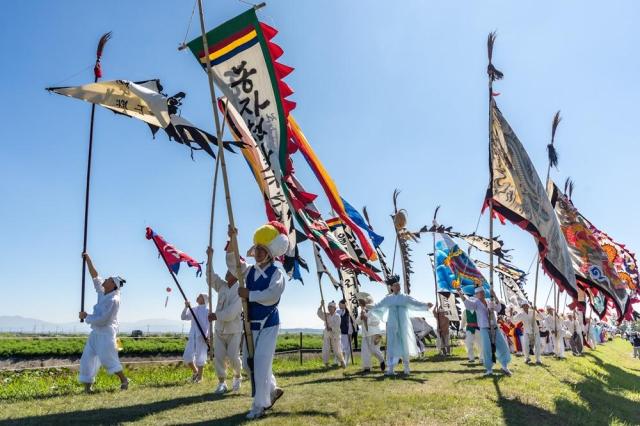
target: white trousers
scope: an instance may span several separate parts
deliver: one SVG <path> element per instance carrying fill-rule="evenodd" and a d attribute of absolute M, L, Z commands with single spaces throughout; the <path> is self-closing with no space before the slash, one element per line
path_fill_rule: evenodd
<path fill-rule="evenodd" d="M 345 363 L 349 363 L 351 359 L 351 350 L 352 352 L 351 343 L 351 336 L 347 334 L 341 334 L 341 347 Z"/>
<path fill-rule="evenodd" d="M 475 361 L 475 354 L 477 350 L 479 359 L 482 360 L 481 339 L 479 330 L 477 330 L 473 333 L 465 329 L 465 345 L 469 361 Z"/>
<path fill-rule="evenodd" d="M 228 360 L 234 372 L 234 377 L 241 377 L 241 368 L 242 362 L 240 356 L 240 348 L 242 336 L 241 332 L 237 333 L 223 334 L 215 332 L 214 343 L 214 363 L 217 376 L 222 383 L 226 377 L 226 361 Z"/>
<path fill-rule="evenodd" d="M 206 364 L 208 349 L 207 345 L 204 339 L 200 336 L 191 336 L 188 340 L 186 344 L 185 349 L 183 353 L 183 359 L 185 363 L 194 363 L 197 367 L 201 367 Z"/>
<path fill-rule="evenodd" d="M 534 346 L 533 350 L 536 360 L 536 362 L 540 362 L 541 348 L 541 344 L 540 337 L 539 333 L 532 333 L 535 335 L 535 339 L 532 339 L 532 335 L 528 333 L 524 333 L 521 337 L 522 344 L 525 360 L 530 360 L 530 348 L 531 340 L 534 340 Z"/>
<path fill-rule="evenodd" d="M 80 360 L 79 379 L 80 383 L 93 383 L 101 365 L 103 365 L 109 374 L 113 374 L 122 371 L 122 367 L 119 361 L 118 352 L 116 346 L 116 337 L 115 333 L 106 332 L 98 332 L 92 331 L 89 335 Z"/>
<path fill-rule="evenodd" d="M 375 345 L 374 340 L 377 336 L 363 336 L 362 341 L 361 353 L 362 363 L 362 368 L 371 368 L 371 358 L 372 354 L 381 364 L 384 360 L 384 357 L 380 349 L 379 342 Z M 378 337 L 379 341 L 381 339 Z"/>
<path fill-rule="evenodd" d="M 322 358 L 324 364 L 328 364 L 329 362 L 330 351 L 332 350 L 334 354 L 338 359 L 339 363 L 344 362 L 344 359 L 342 353 L 341 337 L 339 335 L 337 336 L 331 335 L 325 332 L 323 337 Z"/>
<path fill-rule="evenodd" d="M 556 356 L 562 358 L 566 357 L 565 356 L 564 351 L 565 353 L 564 337 L 560 335 L 559 336 L 555 336 L 551 333 L 551 338 L 553 345 L 553 351 Z M 562 334 L 562 331 L 559 331 L 559 334 Z"/>
<path fill-rule="evenodd" d="M 265 408 L 271 406 L 271 395 L 276 387 L 276 380 L 272 372 L 272 366 L 276 345 L 279 328 L 279 325 L 252 331 L 255 351 L 254 354 L 254 366 L 253 370 L 255 385 L 255 393 L 252 408 Z M 247 363 L 247 352 L 245 339 L 243 339 L 243 361 L 245 370 L 249 373 L 249 369 Z"/>

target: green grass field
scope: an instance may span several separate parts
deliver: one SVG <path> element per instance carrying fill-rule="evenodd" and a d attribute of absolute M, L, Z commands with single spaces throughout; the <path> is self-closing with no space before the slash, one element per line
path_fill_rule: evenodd
<path fill-rule="evenodd" d="M 617 339 L 580 358 L 569 357 L 563 362 L 544 357 L 545 366 L 526 366 L 520 357 L 512 362 L 513 378 L 497 375 L 484 379 L 481 366 L 467 364 L 461 348 L 455 349 L 455 356 L 446 360 L 433 356 L 412 363 L 413 374 L 409 377 L 384 378 L 380 373 L 359 375 L 357 366 L 325 371 L 317 357 L 307 361 L 301 367 L 295 358 L 278 358 L 273 366 L 276 376 L 285 393 L 269 415 L 258 422 L 265 425 L 364 424 L 394 424 L 405 425 L 428 424 L 492 425 L 549 424 L 567 425 L 640 424 L 640 361 L 631 358 L 629 342 Z M 117 391 L 117 378 L 100 373 L 96 395 L 82 395 L 74 371 L 52 369 L 38 372 L 2 374 L 0 392 L 0 424 L 114 424 L 118 423 L 163 424 L 217 424 L 224 425 L 242 423 L 250 404 L 249 387 L 246 382 L 240 393 L 217 397 L 211 394 L 216 382 L 209 368 L 202 384 L 188 384 L 189 371 L 179 366 L 141 366 L 125 369 L 133 384 L 128 392 Z"/>
<path fill-rule="evenodd" d="M 0 358 L 16 358 L 25 359 L 45 357 L 72 357 L 81 355 L 87 336 L 79 336 L 59 338 L 53 338 L 46 336 L 37 336 L 31 337 L 3 335 L 0 339 Z M 124 349 L 119 353 L 123 356 L 177 355 L 182 354 L 187 338 L 183 336 L 162 336 L 138 339 L 122 336 L 121 341 Z M 299 334 L 281 334 L 278 340 L 277 351 L 295 350 L 299 348 Z M 317 349 L 322 347 L 322 335 L 303 334 L 303 348 L 310 349 Z"/>

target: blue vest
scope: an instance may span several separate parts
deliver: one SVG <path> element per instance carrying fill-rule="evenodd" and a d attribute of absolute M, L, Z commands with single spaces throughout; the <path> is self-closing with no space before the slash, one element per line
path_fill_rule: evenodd
<path fill-rule="evenodd" d="M 248 301 L 249 314 L 249 318 L 251 322 L 251 329 L 254 330 L 275 326 L 280 324 L 279 320 L 279 316 L 277 308 L 279 301 L 273 305 L 263 305 L 259 303 Z M 246 286 L 249 291 L 261 291 L 268 288 L 273 275 L 278 269 L 273 263 L 264 272 L 266 276 L 260 275 L 255 279 L 255 267 L 251 267 L 247 276 Z M 261 326 L 261 322 L 266 319 L 265 324 Z"/>

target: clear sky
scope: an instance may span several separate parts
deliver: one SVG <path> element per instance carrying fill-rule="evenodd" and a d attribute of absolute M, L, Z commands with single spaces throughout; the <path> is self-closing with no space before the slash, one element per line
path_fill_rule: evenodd
<path fill-rule="evenodd" d="M 561 183 L 569 175 L 575 180 L 574 204 L 595 224 L 633 249 L 640 250 L 638 139 L 637 133 L 640 65 L 638 20 L 640 5 L 635 1 L 535 1 L 368 2 L 271 0 L 258 16 L 280 31 L 275 41 L 286 51 L 280 61 L 296 68 L 286 80 L 294 90 L 295 116 L 345 198 L 358 208 L 367 205 L 376 229 L 385 236 L 384 251 L 393 256 L 392 199 L 393 188 L 401 188 L 400 205 L 409 211 L 409 227 L 417 229 L 430 221 L 435 206 L 441 203 L 440 222 L 470 233 L 475 228 L 488 179 L 487 159 L 486 36 L 492 30 L 499 32 L 493 61 L 506 77 L 495 85 L 500 107 L 532 157 L 538 171 L 544 173 L 552 116 L 560 108 L 564 119 L 556 136 L 560 164 L 551 177 Z M 0 258 L 0 315 L 19 315 L 57 322 L 73 322 L 79 309 L 84 186 L 90 104 L 44 92 L 46 86 L 90 83 L 96 44 L 101 33 L 114 31 L 103 57 L 104 80 L 160 78 L 167 93 L 187 92 L 182 114 L 195 124 L 214 133 L 206 76 L 189 52 L 175 49 L 184 40 L 193 3 L 188 1 L 151 0 L 131 2 L 43 1 L 7 1 L 0 16 L 0 33 L 3 140 L 0 158 L 0 240 L 3 246 Z M 198 152 L 192 162 L 188 150 L 159 134 L 154 141 L 144 123 L 97 108 L 91 200 L 89 250 L 103 275 L 119 274 L 127 278 L 120 318 L 124 321 L 152 318 L 178 319 L 182 304 L 175 289 L 167 309 L 163 305 L 170 278 L 152 243 L 144 239 L 145 226 L 151 226 L 184 251 L 203 261 L 207 240 L 213 160 Z M 261 197 L 243 158 L 228 156 L 233 202 L 243 250 L 249 246 L 253 230 L 265 221 Z M 315 274 L 305 275 L 305 284 L 290 282 L 280 304 L 283 327 L 322 326 L 314 314 L 320 299 Z M 414 248 L 413 296 L 434 301 L 433 273 L 425 258 L 432 241 L 429 235 Z M 536 250 L 531 236 L 512 225 L 496 226 L 519 267 L 528 269 Z M 235 0 L 205 1 L 208 30 L 245 10 L 248 6 Z M 215 228 L 216 266 L 222 271 L 227 218 L 223 203 L 218 204 Z M 307 187 L 319 195 L 319 206 L 328 214 L 329 204 L 301 157 L 296 157 L 298 175 Z M 190 297 L 205 289 L 205 282 L 185 267 L 178 275 Z M 363 282 L 362 288 L 379 299 L 386 291 L 378 284 Z M 550 280 L 542 279 L 538 299 L 544 303 Z M 305 243 L 301 253 L 314 265 L 310 245 Z M 198 36 L 197 13 L 187 39 Z M 325 281 L 325 297 L 338 299 Z M 478 230 L 487 232 L 488 222 L 485 215 Z M 96 298 L 87 286 L 89 309 Z"/>

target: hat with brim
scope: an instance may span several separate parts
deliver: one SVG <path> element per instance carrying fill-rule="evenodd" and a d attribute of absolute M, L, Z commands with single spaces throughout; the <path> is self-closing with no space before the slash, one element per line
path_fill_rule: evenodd
<path fill-rule="evenodd" d="M 126 282 L 126 280 L 119 276 L 113 276 L 111 277 L 110 277 L 114 282 L 116 284 L 117 288 L 121 288 Z"/>
<path fill-rule="evenodd" d="M 357 300 L 361 300 L 365 302 L 365 305 L 370 305 L 374 304 L 374 301 L 372 297 L 369 293 L 365 292 L 357 292 L 355 296 Z"/>

